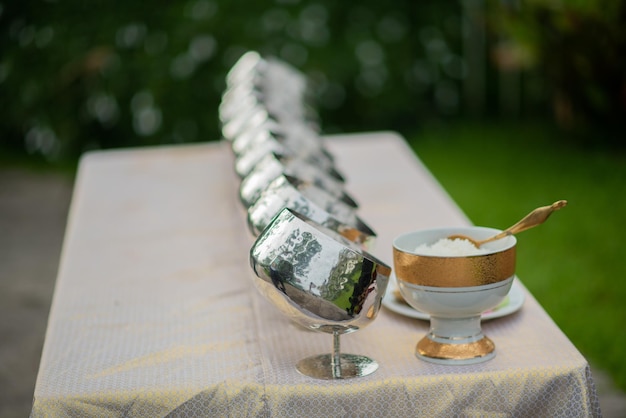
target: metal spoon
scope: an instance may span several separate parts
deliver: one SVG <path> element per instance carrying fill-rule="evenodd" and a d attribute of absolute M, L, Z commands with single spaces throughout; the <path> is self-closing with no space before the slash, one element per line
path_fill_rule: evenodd
<path fill-rule="evenodd" d="M 567 205 L 567 200 L 559 200 L 551 205 L 540 207 L 532 211 L 517 223 L 505 230 L 489 238 L 482 240 L 477 240 L 461 234 L 457 234 L 449 236 L 448 239 L 464 239 L 469 241 L 478 248 L 485 243 L 494 241 L 526 230 L 536 226 L 544 222 L 551 214 L 553 212 L 562 208 Z"/>

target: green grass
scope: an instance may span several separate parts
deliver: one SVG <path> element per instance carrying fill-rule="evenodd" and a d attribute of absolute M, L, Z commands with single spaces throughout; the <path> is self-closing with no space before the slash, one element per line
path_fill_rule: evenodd
<path fill-rule="evenodd" d="M 518 235 L 518 276 L 559 326 L 589 361 L 610 373 L 618 386 L 626 391 L 626 362 L 624 352 L 626 345 L 626 247 L 621 241 L 626 228 L 626 153 L 585 149 L 548 127 L 534 124 L 459 124 L 425 127 L 421 132 L 411 137 L 410 141 L 417 154 L 473 222 L 477 225 L 506 228 L 536 207 L 550 204 L 559 199 L 568 199 L 568 206 L 552 215 L 546 223 Z"/>

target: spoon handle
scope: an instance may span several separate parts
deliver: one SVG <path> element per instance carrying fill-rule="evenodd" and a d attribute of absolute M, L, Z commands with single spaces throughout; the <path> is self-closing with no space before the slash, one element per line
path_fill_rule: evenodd
<path fill-rule="evenodd" d="M 500 239 L 508 235 L 512 235 L 534 227 L 544 222 L 551 214 L 553 212 L 562 208 L 567 205 L 567 200 L 560 200 L 550 205 L 537 208 L 531 212 L 522 219 L 512 226 L 496 235 L 488 239 L 481 241 L 481 245 L 485 243 Z"/>

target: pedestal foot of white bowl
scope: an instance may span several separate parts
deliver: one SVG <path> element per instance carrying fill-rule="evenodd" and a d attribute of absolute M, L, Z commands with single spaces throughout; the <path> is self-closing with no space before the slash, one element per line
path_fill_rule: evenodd
<path fill-rule="evenodd" d="M 432 363 L 454 365 L 463 365 L 480 363 L 492 359 L 495 355 L 495 344 L 481 332 L 480 315 L 466 318 L 446 318 L 430 317 L 431 325 L 429 333 L 419 341 L 416 347 L 416 356 L 421 359 Z"/>

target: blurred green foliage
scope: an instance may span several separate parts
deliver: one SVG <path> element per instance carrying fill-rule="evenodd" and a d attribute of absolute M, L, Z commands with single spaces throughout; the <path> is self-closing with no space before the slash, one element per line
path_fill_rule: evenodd
<path fill-rule="evenodd" d="M 155 1 L 149 4 L 117 1 L 26 0 L 0 3 L 0 98 L 2 105 L 0 124 L 3 146 L 43 155 L 50 160 L 75 158 L 87 149 L 212 140 L 219 139 L 217 108 L 224 89 L 226 72 L 245 51 L 252 50 L 281 58 L 306 73 L 314 83 L 325 131 L 387 129 L 415 124 L 417 120 L 439 112 L 454 113 L 459 109 L 459 85 L 464 70 L 458 47 L 461 31 L 459 8 L 456 2 L 446 1 L 430 6 L 406 0 L 390 3 L 363 0 L 357 4 L 329 1 L 232 1 L 188 0 L 184 2 Z M 440 90 L 444 91 L 436 106 L 430 99 Z"/>
<path fill-rule="evenodd" d="M 418 2 L 408 0 L 343 2 L 327 0 L 186 0 L 178 2 L 155 1 L 148 3 L 108 0 L 25 0 L 0 3 L 0 148 L 53 161 L 72 160 L 88 149 L 216 140 L 220 138 L 217 111 L 228 70 L 245 51 L 252 50 L 278 57 L 300 69 L 313 81 L 325 133 L 393 129 L 408 136 L 426 121 L 464 116 L 498 116 L 503 88 L 498 75 L 511 69 L 523 72 L 511 86 L 514 101 L 524 102 L 519 114 L 546 115 L 546 106 L 554 102 L 560 120 L 573 125 L 624 127 L 624 1 L 556 2 L 551 0 L 503 1 L 488 6 L 477 0 Z M 485 98 L 478 110 L 466 98 L 468 88 L 476 87 Z"/>
<path fill-rule="evenodd" d="M 579 0 L 561 1 L 547 0 L 509 1 L 493 0 L 489 9 L 490 22 L 499 39 L 493 50 L 496 64 L 505 69 L 532 69 L 542 74 L 554 115 L 558 124 L 572 134 L 594 137 L 596 141 L 601 141 L 623 145 L 626 139 L 626 0 Z"/>

